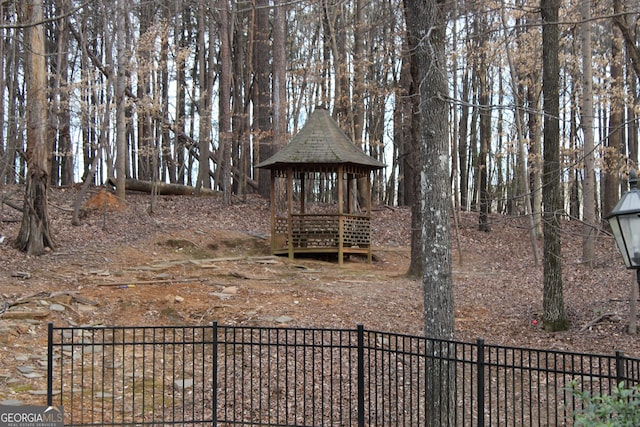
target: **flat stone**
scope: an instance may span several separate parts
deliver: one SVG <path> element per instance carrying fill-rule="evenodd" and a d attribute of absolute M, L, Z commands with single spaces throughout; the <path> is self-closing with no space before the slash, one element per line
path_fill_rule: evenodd
<path fill-rule="evenodd" d="M 174 381 L 174 382 L 176 389 L 180 390 L 187 389 L 193 387 L 194 381 L 193 379 L 189 378 L 184 378 L 186 379 L 178 380 Z"/>
<path fill-rule="evenodd" d="M 225 300 L 231 298 L 232 295 L 218 292 L 213 292 L 209 294 L 209 295 L 217 297 L 222 300 Z"/>
<path fill-rule="evenodd" d="M 273 320 L 277 323 L 287 323 L 293 320 L 293 318 L 286 316 L 283 315 L 276 318 Z"/>
<path fill-rule="evenodd" d="M 91 345 L 89 346 L 83 346 L 81 347 L 82 351 L 82 353 L 87 354 L 95 353 L 99 353 L 103 351 L 103 346 L 99 345 Z"/>
<path fill-rule="evenodd" d="M 112 393 L 104 392 L 96 392 L 94 396 L 97 398 L 112 398 L 113 396 L 113 394 Z"/>
<path fill-rule="evenodd" d="M 24 374 L 33 372 L 35 371 L 35 367 L 33 366 L 20 366 L 16 368 L 20 373 Z"/>
<path fill-rule="evenodd" d="M 0 402 L 0 405 L 7 406 L 22 406 L 23 404 L 23 402 L 19 400 L 15 399 L 9 399 L 5 400 L 1 400 Z"/>
<path fill-rule="evenodd" d="M 29 373 L 23 374 L 24 377 L 29 379 L 42 378 L 43 376 L 43 375 L 37 372 L 33 372 Z"/>
<path fill-rule="evenodd" d="M 88 305 L 84 304 L 78 304 L 76 307 L 77 311 L 85 313 L 95 311 L 95 306 Z"/>
<path fill-rule="evenodd" d="M 54 303 L 49 306 L 50 311 L 63 312 L 65 311 L 65 307 L 63 305 Z"/>
<path fill-rule="evenodd" d="M 223 294 L 236 295 L 238 291 L 238 287 L 234 286 L 227 286 L 229 287 L 224 287 L 222 291 Z"/>

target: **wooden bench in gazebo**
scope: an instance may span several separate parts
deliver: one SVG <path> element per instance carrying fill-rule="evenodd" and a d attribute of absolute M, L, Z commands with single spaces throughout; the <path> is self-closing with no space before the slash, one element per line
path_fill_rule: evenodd
<path fill-rule="evenodd" d="M 345 254 L 365 254 L 370 262 L 372 258 L 371 237 L 371 172 L 384 167 L 383 163 L 367 155 L 352 143 L 325 109 L 317 108 L 310 116 L 300 132 L 292 138 L 288 145 L 256 167 L 271 170 L 271 249 L 273 254 L 285 254 L 292 258 L 297 254 L 322 253 L 336 253 L 339 261 L 341 265 Z M 308 189 L 322 189 L 322 204 L 318 200 L 318 194 Z M 333 196 L 327 201 L 327 193 Z M 360 205 L 356 202 L 360 194 Z"/>

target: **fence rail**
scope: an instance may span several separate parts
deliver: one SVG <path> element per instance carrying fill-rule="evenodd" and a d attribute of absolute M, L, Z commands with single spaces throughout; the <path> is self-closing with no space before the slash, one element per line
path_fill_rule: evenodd
<path fill-rule="evenodd" d="M 360 325 L 355 329 L 313 329 L 222 326 L 215 323 L 211 326 L 149 327 L 49 327 L 48 404 L 64 406 L 66 426 L 217 425 L 222 426 L 422 426 L 427 415 L 437 414 L 442 426 L 535 426 L 572 425 L 573 415 L 578 406 L 567 389 L 569 381 L 577 381 L 579 388 L 604 395 L 619 381 L 633 386 L 640 382 L 640 359 L 625 357 L 620 351 L 613 355 L 596 355 L 487 345 L 481 339 L 474 343 L 430 340 L 421 337 L 367 330 Z"/>

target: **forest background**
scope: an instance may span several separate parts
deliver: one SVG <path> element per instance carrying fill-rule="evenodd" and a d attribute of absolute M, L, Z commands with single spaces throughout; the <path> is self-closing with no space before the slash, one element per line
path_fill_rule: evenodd
<path fill-rule="evenodd" d="M 282 147 L 316 106 L 326 106 L 355 143 L 388 166 L 375 177 L 374 199 L 385 204 L 411 205 L 414 187 L 416 140 L 412 135 L 412 82 L 402 2 L 398 0 L 346 1 L 206 1 L 202 0 L 86 1 L 57 0 L 44 2 L 48 118 L 47 135 L 51 184 L 65 186 L 81 181 L 96 169 L 91 181 L 99 186 L 115 175 L 118 89 L 124 89 L 126 177 L 216 188 L 238 194 L 257 191 L 267 194 L 269 180 L 252 167 Z M 540 212 L 542 132 L 542 58 L 541 21 L 538 1 L 511 1 L 465 1 L 448 3 L 447 56 L 450 107 L 451 181 L 456 206 L 463 210 L 476 210 L 483 202 L 491 213 L 523 214 L 525 196 L 530 196 L 534 212 Z M 625 188 L 624 173 L 638 162 L 637 106 L 638 84 L 632 60 L 637 41 L 638 1 L 561 1 L 560 16 L 560 139 L 563 201 L 567 217 L 579 220 L 584 205 L 594 203 L 598 213 L 608 213 Z M 2 156 L 0 183 L 22 182 L 26 172 L 25 71 L 27 56 L 15 1 L 0 2 L 2 24 L 0 44 L 0 152 Z M 594 148 L 584 147 L 584 66 L 592 67 L 593 111 L 589 128 L 594 134 Z M 581 196 L 587 160 L 595 172 L 597 195 L 592 202 Z M 590 55 L 584 57 L 581 6 L 590 5 L 588 25 L 593 46 Z M 124 72 L 124 88 L 117 87 L 118 71 Z M 625 44 L 626 31 L 633 43 Z"/>
<path fill-rule="evenodd" d="M 102 185 L 115 176 L 118 194 L 124 198 L 124 177 L 192 185 L 199 191 L 212 188 L 222 191 L 224 199 L 253 192 L 267 195 L 270 180 L 253 167 L 282 147 L 316 105 L 328 108 L 349 136 L 370 155 L 386 163 L 388 168 L 374 177 L 374 201 L 391 205 L 417 205 L 424 133 L 417 114 L 424 106 L 422 86 L 431 84 L 410 60 L 415 50 L 429 45 L 407 36 L 405 2 L 393 1 L 191 1 L 57 1 L 2 2 L 0 97 L 1 154 L 0 183 L 28 182 L 27 191 L 37 193 L 25 176 L 42 173 L 50 185 L 68 186 L 78 181 Z M 449 106 L 448 140 L 454 210 L 479 211 L 479 228 L 489 232 L 488 213 L 530 216 L 532 233 L 540 236 L 543 230 L 543 196 L 549 174 L 559 176 L 559 203 L 552 215 L 585 222 L 583 262 L 591 262 L 590 238 L 599 230 L 599 219 L 611 210 L 626 186 L 625 171 L 635 166 L 638 157 L 637 100 L 638 59 L 637 32 L 638 2 L 609 1 L 567 2 L 438 2 L 439 8 L 447 13 L 445 39 L 447 90 L 433 93 Z M 556 78 L 557 113 L 543 108 L 545 50 L 553 49 L 558 58 Z M 46 125 L 37 126 L 47 144 L 35 150 L 29 143 L 29 117 L 46 117 Z M 557 139 L 542 140 L 548 121 L 559 124 Z M 558 9 L 552 23 L 544 21 L 546 6 Z M 557 45 L 551 46 L 544 29 L 554 27 Z M 546 149 L 551 146 L 559 155 L 557 161 L 547 162 Z M 329 183 L 316 189 L 318 197 L 333 184 Z M 41 159 L 36 168 L 28 167 L 29 159 Z M 45 90 L 35 91 L 40 79 Z M 423 39 L 431 41 L 431 27 Z"/>

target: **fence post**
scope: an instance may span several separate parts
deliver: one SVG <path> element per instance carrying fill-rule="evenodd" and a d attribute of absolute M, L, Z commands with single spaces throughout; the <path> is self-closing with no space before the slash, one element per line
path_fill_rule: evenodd
<path fill-rule="evenodd" d="M 214 321 L 212 324 L 212 356 L 213 360 L 212 373 L 212 398 L 212 416 L 213 426 L 217 426 L 217 395 L 218 377 L 217 373 L 218 359 L 218 322 Z"/>
<path fill-rule="evenodd" d="M 48 326 L 48 331 L 47 335 L 48 339 L 47 350 L 47 406 L 53 406 L 53 323 L 49 321 Z"/>
<path fill-rule="evenodd" d="M 478 416 L 477 423 L 478 427 L 484 427 L 485 423 L 484 419 L 485 403 L 485 396 L 484 392 L 485 388 L 485 357 L 484 340 L 479 338 L 477 340 L 477 412 Z"/>
<path fill-rule="evenodd" d="M 364 364 L 364 326 L 361 324 L 357 324 L 357 358 L 358 362 L 357 369 L 357 377 L 358 421 L 358 427 L 365 427 L 365 401 L 364 397 L 365 393 Z"/>
<path fill-rule="evenodd" d="M 616 386 L 620 384 L 620 382 L 624 381 L 626 377 L 626 373 L 624 371 L 624 354 L 622 351 L 618 350 L 615 353 L 616 376 Z"/>

